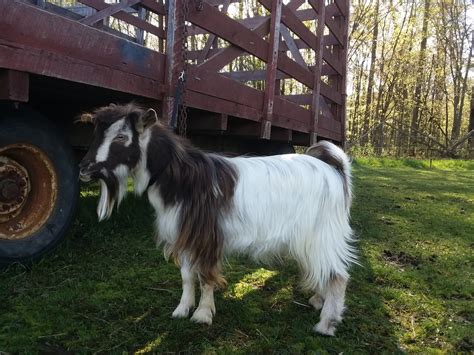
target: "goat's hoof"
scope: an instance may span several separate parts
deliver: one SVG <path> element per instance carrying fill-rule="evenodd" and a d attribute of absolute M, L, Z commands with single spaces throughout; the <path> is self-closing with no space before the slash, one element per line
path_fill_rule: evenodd
<path fill-rule="evenodd" d="M 316 294 L 309 299 L 309 304 L 313 306 L 316 310 L 318 310 L 322 309 L 324 302 L 321 296 L 320 296 Z"/>
<path fill-rule="evenodd" d="M 172 315 L 173 318 L 184 318 L 188 317 L 190 309 L 193 307 L 183 304 L 179 304 L 173 312 Z"/>
<path fill-rule="evenodd" d="M 335 335 L 335 331 L 336 329 L 332 322 L 321 321 L 312 329 L 316 332 L 323 335 L 329 336 L 333 336 Z"/>
<path fill-rule="evenodd" d="M 196 323 L 212 325 L 212 310 L 209 308 L 198 308 L 196 310 L 190 320 Z"/>

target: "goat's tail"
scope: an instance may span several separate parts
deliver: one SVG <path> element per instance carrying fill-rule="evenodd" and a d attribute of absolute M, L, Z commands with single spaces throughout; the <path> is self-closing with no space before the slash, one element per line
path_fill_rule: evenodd
<path fill-rule="evenodd" d="M 305 154 L 312 156 L 326 163 L 334 168 L 340 175 L 342 179 L 347 211 L 350 207 L 352 198 L 351 169 L 351 165 L 349 157 L 345 154 L 343 150 L 334 144 L 327 141 L 321 141 L 309 147 L 305 152 Z"/>

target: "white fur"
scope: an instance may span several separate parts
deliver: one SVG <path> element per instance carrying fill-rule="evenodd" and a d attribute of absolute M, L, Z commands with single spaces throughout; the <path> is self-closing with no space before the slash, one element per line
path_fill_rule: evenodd
<path fill-rule="evenodd" d="M 147 168 L 147 157 L 148 145 L 150 140 L 151 134 L 151 130 L 145 130 L 143 134 L 140 135 L 139 139 L 139 143 L 141 154 L 141 156 L 138 164 L 134 171 L 134 190 L 137 195 L 141 195 L 147 189 L 150 179 L 150 173 Z"/>
<path fill-rule="evenodd" d="M 306 289 L 315 290 L 326 285 L 333 273 L 348 278 L 347 265 L 355 259 L 351 245 L 352 233 L 349 223 L 349 216 L 344 207 L 344 193 L 341 177 L 337 171 L 325 163 L 308 155 L 293 154 L 260 158 L 233 158 L 228 160 L 237 168 L 239 178 L 234 196 L 232 213 L 222 219 L 222 223 L 225 239 L 225 253 L 244 253 L 263 261 L 288 254 L 298 261 L 303 272 L 303 285 Z"/>
<path fill-rule="evenodd" d="M 113 140 L 117 135 L 119 133 L 125 122 L 125 119 L 120 119 L 108 127 L 104 134 L 104 138 L 102 142 L 97 151 L 95 162 L 103 162 L 107 160 L 109 155 L 110 147 Z"/>
<path fill-rule="evenodd" d="M 118 181 L 117 205 L 117 209 L 125 196 L 127 192 L 127 182 L 129 174 L 129 169 L 126 165 L 122 164 L 119 164 L 113 171 L 114 174 Z"/>
<path fill-rule="evenodd" d="M 113 209 L 109 207 L 108 190 L 106 183 L 102 180 L 100 180 L 101 191 L 97 211 L 99 221 L 101 221 L 107 218 L 111 215 Z"/>
<path fill-rule="evenodd" d="M 311 156 L 293 154 L 268 157 L 244 158 L 223 158 L 237 170 L 237 182 L 230 212 L 220 216 L 219 224 L 223 233 L 225 254 L 244 253 L 260 261 L 276 259 L 289 255 L 298 262 L 302 271 L 302 286 L 315 294 L 309 301 L 317 309 L 322 307 L 321 320 L 314 329 L 322 334 L 334 335 L 335 323 L 341 320 L 344 304 L 344 292 L 349 275 L 348 266 L 357 260 L 352 245 L 352 231 L 349 223 L 350 193 L 350 162 L 341 149 L 330 143 L 324 141 L 325 148 L 343 164 L 344 177 L 333 167 Z M 156 212 L 157 244 L 165 243 L 165 250 L 174 244 L 178 236 L 181 206 L 177 204 L 172 206 L 165 206 L 158 186 L 154 185 L 149 188 L 150 174 L 146 166 L 147 149 L 150 139 L 150 132 L 146 130 L 140 137 L 141 159 L 133 173 L 135 184 L 135 191 L 139 194 L 147 190 L 149 200 Z M 181 271 L 183 279 L 183 292 L 180 303 L 173 313 L 173 317 L 186 317 L 194 304 L 194 273 L 184 261 Z M 199 305 L 192 317 L 194 322 L 211 324 L 215 308 L 213 294 L 213 285 L 201 285 L 201 297 Z M 108 214 L 101 195 L 99 206 L 99 217 Z M 222 193 L 217 186 L 213 186 L 216 196 Z M 344 182 L 349 189 L 344 191 Z"/>
<path fill-rule="evenodd" d="M 181 267 L 182 287 L 183 290 L 181 299 L 179 304 L 176 308 L 172 314 L 172 318 L 183 318 L 188 316 L 189 312 L 195 305 L 195 281 L 196 277 L 195 273 L 191 270 L 188 262 L 184 259 L 181 263 Z"/>

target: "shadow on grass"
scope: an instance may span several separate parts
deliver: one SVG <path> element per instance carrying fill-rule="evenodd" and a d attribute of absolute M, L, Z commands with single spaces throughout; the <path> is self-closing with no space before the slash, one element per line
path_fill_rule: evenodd
<path fill-rule="evenodd" d="M 343 322 L 338 326 L 336 337 L 330 338 L 314 334 L 311 329 L 319 321 L 319 314 L 306 303 L 310 295 L 298 291 L 298 271 L 294 261 L 265 270 L 243 258 L 232 259 L 224 269 L 229 285 L 227 289 L 216 293 L 217 313 L 212 326 L 195 325 L 188 320 L 171 320 L 171 312 L 179 302 L 181 283 L 178 268 L 163 260 L 162 252 L 155 250 L 153 243 L 153 212 L 144 198 L 127 197 L 118 211 L 108 221 L 98 224 L 95 210 L 98 197 L 94 189 L 83 189 L 78 217 L 65 242 L 57 249 L 27 271 L 15 266 L 3 272 L 0 281 L 0 297 L 5 300 L 5 311 L 0 316 L 0 350 L 13 352 L 56 351 L 116 352 L 121 351 L 188 352 L 308 352 L 324 350 L 330 353 L 351 352 L 398 352 L 398 344 L 382 296 L 374 283 L 374 272 L 362 249 L 360 261 L 364 267 L 354 267 L 346 301 L 347 309 Z"/>

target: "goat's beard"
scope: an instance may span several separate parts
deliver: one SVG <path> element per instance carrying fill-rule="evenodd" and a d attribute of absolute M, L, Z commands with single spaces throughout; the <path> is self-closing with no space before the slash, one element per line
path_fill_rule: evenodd
<path fill-rule="evenodd" d="M 114 173 L 110 174 L 106 177 L 100 178 L 101 189 L 99 202 L 97 208 L 97 213 L 99 221 L 110 218 L 110 217 L 117 202 L 117 209 L 126 194 L 127 188 L 128 168 L 124 169 L 120 167 L 114 170 Z"/>

